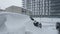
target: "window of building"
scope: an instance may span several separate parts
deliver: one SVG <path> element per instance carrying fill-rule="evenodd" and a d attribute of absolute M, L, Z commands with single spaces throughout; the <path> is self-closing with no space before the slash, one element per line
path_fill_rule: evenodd
<path fill-rule="evenodd" d="M 36 0 L 31 0 L 34 1 Z"/>

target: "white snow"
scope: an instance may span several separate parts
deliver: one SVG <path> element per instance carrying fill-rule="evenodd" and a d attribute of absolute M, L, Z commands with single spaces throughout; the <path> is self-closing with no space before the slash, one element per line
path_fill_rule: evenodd
<path fill-rule="evenodd" d="M 27 31 L 31 31 L 33 34 L 57 34 L 59 32 L 55 29 L 55 26 L 48 26 L 48 25 L 46 25 L 45 26 L 43 25 L 42 28 L 35 27 L 31 21 L 29 23 L 26 23 L 27 26 L 26 29 L 27 29 Z M 42 24 L 43 24 L 43 23 Z"/>
<path fill-rule="evenodd" d="M 30 21 L 26 23 L 26 27 L 27 31 L 30 31 L 34 34 L 58 34 L 58 31 L 56 29 L 56 22 L 60 22 L 60 18 L 33 18 L 40 23 L 42 23 L 42 28 L 36 27 L 33 25 L 33 21 Z"/>
<path fill-rule="evenodd" d="M 8 32 L 6 34 L 20 34 L 25 34 L 25 25 L 24 25 L 28 20 L 29 22 L 29 16 L 20 14 L 14 13 L 8 13 L 4 12 L 6 13 L 0 13 L 0 15 L 6 16 L 7 21 L 6 19 L 5 21 L 1 19 L 5 19 L 5 17 L 2 17 L 0 20 L 1 23 L 3 24 L 4 23 L 7 29 L 5 32 Z M 0 30 L 0 34 L 3 34 L 5 34 L 4 32 L 2 30 L 2 33 L 1 32 Z"/>
<path fill-rule="evenodd" d="M 26 15 L 18 14 L 17 13 L 11 13 L 9 12 L 8 14 L 7 12 L 0 13 L 0 15 L 3 15 L 6 16 L 7 19 L 5 23 L 7 30 L 8 33 L 7 34 L 57 34 L 59 32 L 55 29 L 56 22 L 60 22 L 59 20 L 60 20 L 60 18 L 33 18 L 39 22 L 42 23 L 42 28 L 38 28 L 38 27 L 36 27 L 33 25 L 33 21 L 32 20 L 30 20 L 29 16 Z M 1 32 L 0 33 L 2 34 Z M 0 21 L 1 22 L 1 20 Z M 3 21 L 5 21 L 3 20 Z M 4 34 L 6 33 L 6 32 Z M 4 17 L 5 18 L 5 17 Z M 0 18 L 1 19 L 1 18 Z"/>

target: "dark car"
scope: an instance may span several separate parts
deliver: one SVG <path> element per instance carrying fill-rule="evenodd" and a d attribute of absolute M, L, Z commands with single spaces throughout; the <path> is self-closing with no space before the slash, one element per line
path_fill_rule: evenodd
<path fill-rule="evenodd" d="M 60 31 L 60 22 L 57 22 L 56 25 L 56 29 Z"/>

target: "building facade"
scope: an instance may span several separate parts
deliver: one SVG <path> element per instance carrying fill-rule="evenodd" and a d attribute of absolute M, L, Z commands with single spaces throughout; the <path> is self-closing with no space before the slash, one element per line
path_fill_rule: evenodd
<path fill-rule="evenodd" d="M 7 7 L 5 10 L 5 12 L 9 12 L 16 13 L 27 15 L 31 16 L 30 15 L 32 14 L 31 11 L 28 10 L 21 7 L 12 5 L 12 6 Z"/>
<path fill-rule="evenodd" d="M 49 0 L 23 0 L 23 8 L 25 8 L 31 11 L 32 11 L 32 15 L 34 16 L 38 16 L 45 15 L 43 16 L 47 15 L 50 15 L 50 5 L 51 1 Z"/>
<path fill-rule="evenodd" d="M 51 0 L 51 15 L 56 15 L 54 16 L 59 15 L 60 15 L 60 0 Z"/>
<path fill-rule="evenodd" d="M 19 13 L 21 14 L 22 12 L 22 8 L 17 6 L 11 5 L 13 6 L 10 6 L 5 9 L 7 13 L 8 12 Z"/>
<path fill-rule="evenodd" d="M 0 12 L 4 12 L 5 10 L 4 9 L 0 9 Z"/>

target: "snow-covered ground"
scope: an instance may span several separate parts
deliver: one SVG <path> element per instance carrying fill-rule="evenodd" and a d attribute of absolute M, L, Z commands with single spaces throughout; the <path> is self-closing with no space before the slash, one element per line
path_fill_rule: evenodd
<path fill-rule="evenodd" d="M 17 13 L 0 13 L 0 15 L 3 15 L 0 17 L 0 24 L 3 24 L 3 25 L 1 25 L 1 27 L 0 28 L 2 28 L 2 30 L 0 29 L 0 34 L 25 34 L 25 23 L 28 21 L 29 21 L 29 16 L 26 15 L 18 14 Z M 3 30 L 3 27 L 6 28 Z M 6 18 L 5 18 L 6 17 Z M 5 26 L 5 27 L 4 26 Z M 3 31 L 2 30 L 3 30 Z"/>
<path fill-rule="evenodd" d="M 8 33 L 6 34 L 26 34 L 24 33 L 29 34 L 58 34 L 58 32 L 55 27 L 56 27 L 55 24 L 56 26 L 56 22 L 60 22 L 60 18 L 33 18 L 36 20 L 41 23 L 42 23 L 42 28 L 35 27 L 33 24 L 33 22 L 34 21 L 30 20 L 29 16 L 20 14 L 14 13 L 1 13 L 0 15 L 6 15 L 7 21 L 6 19 L 5 23 L 7 30 Z M 2 34 L 1 31 L 0 34 Z M 6 31 L 5 30 L 5 32 L 6 32 Z M 4 34 L 5 34 L 5 33 L 4 32 Z"/>
<path fill-rule="evenodd" d="M 33 18 L 36 20 L 41 23 L 42 23 L 42 28 L 35 27 L 32 22 L 31 20 L 29 23 L 26 23 L 27 27 L 26 29 L 29 31 L 30 31 L 34 34 L 58 34 L 58 31 L 56 29 L 56 22 L 59 22 L 60 18 Z M 55 20 L 55 21 L 54 22 L 54 20 Z"/>

